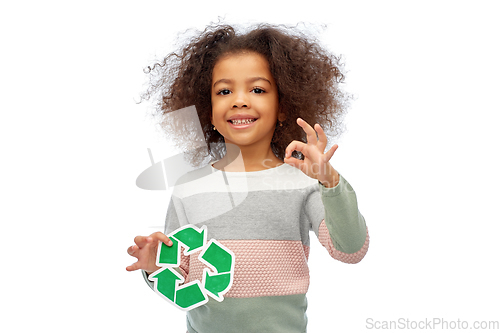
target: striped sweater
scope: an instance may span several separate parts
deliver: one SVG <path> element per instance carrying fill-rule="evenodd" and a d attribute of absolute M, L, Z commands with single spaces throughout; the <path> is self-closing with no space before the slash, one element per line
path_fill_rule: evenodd
<path fill-rule="evenodd" d="M 167 211 L 165 235 L 186 224 L 207 225 L 208 239 L 214 238 L 235 253 L 235 267 L 233 284 L 221 303 L 210 298 L 208 303 L 187 312 L 187 327 L 189 333 L 203 333 L 246 332 L 299 333 L 306 332 L 307 321 L 306 312 L 307 305 L 306 294 L 309 284 L 308 260 L 310 244 L 309 231 L 313 231 L 332 257 L 345 263 L 357 263 L 363 258 L 368 248 L 369 238 L 364 219 L 358 209 L 355 191 L 341 175 L 337 187 L 326 188 L 294 167 L 284 164 L 274 168 L 253 172 L 225 172 L 217 170 L 210 165 L 189 173 L 176 185 Z M 187 282 L 201 280 L 204 266 L 197 258 L 198 252 L 190 256 L 182 255 L 180 269 Z M 143 271 L 147 284 L 152 285 Z"/>

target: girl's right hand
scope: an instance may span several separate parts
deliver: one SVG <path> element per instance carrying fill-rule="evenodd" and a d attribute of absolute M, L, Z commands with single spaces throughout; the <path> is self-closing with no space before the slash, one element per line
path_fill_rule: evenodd
<path fill-rule="evenodd" d="M 134 271 L 140 269 L 144 270 L 148 273 L 151 273 L 161 268 L 156 265 L 156 258 L 158 246 L 160 241 L 164 243 L 168 246 L 172 246 L 172 241 L 165 235 L 161 232 L 156 232 L 148 236 L 138 236 L 134 238 L 135 245 L 131 246 L 127 249 L 128 254 L 138 259 L 135 263 L 131 265 L 126 267 L 126 271 Z"/>

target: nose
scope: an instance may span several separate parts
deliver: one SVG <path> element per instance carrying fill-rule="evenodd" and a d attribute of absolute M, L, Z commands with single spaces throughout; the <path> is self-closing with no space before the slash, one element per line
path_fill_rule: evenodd
<path fill-rule="evenodd" d="M 243 92 L 239 92 L 239 93 L 234 94 L 235 98 L 233 102 L 233 108 L 248 108 L 250 107 L 249 100 L 248 96 Z"/>
<path fill-rule="evenodd" d="M 249 107 L 245 104 L 237 103 L 239 104 L 235 104 L 234 103 L 233 108 L 247 108 Z"/>

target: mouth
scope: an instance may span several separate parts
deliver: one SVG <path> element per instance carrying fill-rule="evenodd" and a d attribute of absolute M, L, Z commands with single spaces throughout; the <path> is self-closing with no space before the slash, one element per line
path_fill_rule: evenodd
<path fill-rule="evenodd" d="M 249 118 L 245 119 L 231 119 L 227 121 L 234 125 L 245 125 L 250 124 L 256 121 L 258 119 L 256 118 Z"/>

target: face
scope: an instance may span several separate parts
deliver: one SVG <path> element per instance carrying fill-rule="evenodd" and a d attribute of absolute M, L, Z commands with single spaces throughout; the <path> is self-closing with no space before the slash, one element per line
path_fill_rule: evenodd
<path fill-rule="evenodd" d="M 212 97 L 212 123 L 224 138 L 226 143 L 232 143 L 243 149 L 249 148 L 262 149 L 269 149 L 278 117 L 282 120 L 283 114 L 278 115 L 278 94 L 277 87 L 266 60 L 262 55 L 250 52 L 226 56 L 217 62 L 213 70 L 211 99 Z"/>

